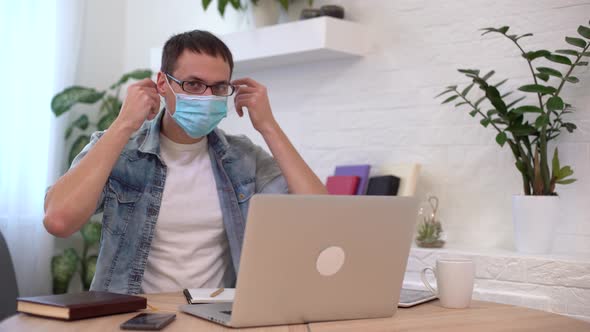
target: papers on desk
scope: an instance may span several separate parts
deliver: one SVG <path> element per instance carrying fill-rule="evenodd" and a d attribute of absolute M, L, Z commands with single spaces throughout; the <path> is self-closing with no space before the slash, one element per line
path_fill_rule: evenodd
<path fill-rule="evenodd" d="M 235 294 L 235 288 L 225 288 L 222 292 L 212 298 L 211 295 L 219 289 L 203 288 L 199 288 L 197 289 L 184 289 L 183 292 L 189 304 L 212 303 L 222 303 L 233 302 Z"/>

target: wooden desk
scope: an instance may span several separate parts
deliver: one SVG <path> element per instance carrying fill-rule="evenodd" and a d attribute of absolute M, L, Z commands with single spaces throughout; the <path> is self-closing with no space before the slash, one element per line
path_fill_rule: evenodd
<path fill-rule="evenodd" d="M 284 326 L 242 329 L 246 330 L 268 332 L 317 332 L 344 331 L 435 331 L 439 332 L 450 331 L 555 331 L 590 331 L 590 323 L 550 313 L 524 308 L 485 302 L 474 302 L 469 309 L 444 309 L 437 301 L 407 309 L 399 309 L 395 316 L 391 318 L 364 320 L 329 322 Z M 14 315 L 0 323 L 0 331 L 98 331 L 103 332 L 119 330 L 119 325 L 136 314 L 130 313 L 69 322 L 42 318 L 21 314 Z M 239 330 L 224 327 L 183 313 L 177 313 L 177 319 L 162 331 L 168 332 L 179 331 L 234 331 Z M 178 305 L 186 303 L 184 296 L 180 293 L 147 294 L 149 305 L 156 307 L 159 312 L 177 312 Z"/>

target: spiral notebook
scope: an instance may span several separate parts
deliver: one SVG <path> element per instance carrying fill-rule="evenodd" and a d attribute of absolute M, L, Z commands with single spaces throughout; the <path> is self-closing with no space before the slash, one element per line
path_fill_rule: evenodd
<path fill-rule="evenodd" d="M 235 288 L 226 288 L 220 293 L 214 297 L 211 297 L 211 294 L 215 293 L 218 289 L 212 288 L 200 288 L 196 289 L 184 289 L 183 293 L 186 299 L 189 304 L 212 303 L 220 303 L 233 302 L 235 294 Z"/>

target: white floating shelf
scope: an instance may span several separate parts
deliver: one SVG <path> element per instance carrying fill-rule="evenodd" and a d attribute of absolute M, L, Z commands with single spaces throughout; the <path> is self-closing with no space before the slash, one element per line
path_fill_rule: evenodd
<path fill-rule="evenodd" d="M 220 36 L 230 49 L 234 57 L 235 71 L 243 72 L 293 64 L 335 59 L 362 57 L 369 49 L 368 36 L 364 27 L 357 23 L 328 17 L 317 18 L 276 25 L 252 30 L 238 32 Z M 152 48 L 150 56 L 151 67 L 155 71 L 159 70 L 161 58 L 161 48 Z"/>

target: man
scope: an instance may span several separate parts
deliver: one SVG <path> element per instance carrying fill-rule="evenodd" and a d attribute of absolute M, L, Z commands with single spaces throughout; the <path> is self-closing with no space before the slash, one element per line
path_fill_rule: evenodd
<path fill-rule="evenodd" d="M 69 171 L 52 186 L 46 195 L 44 225 L 51 234 L 65 238 L 79 230 L 92 214 L 103 211 L 103 229 L 97 266 L 91 289 L 133 294 L 181 290 L 186 288 L 232 286 L 238 269 L 249 199 L 256 193 L 326 194 L 325 187 L 300 156 L 274 119 L 265 86 L 249 78 L 238 79 L 230 82 L 233 66 L 232 54 L 224 43 L 208 32 L 196 30 L 174 36 L 166 42 L 163 51 L 161 69 L 156 82 L 146 79 L 131 85 L 119 115 L 108 130 L 93 134 L 91 141 L 74 161 Z M 245 107 L 253 127 L 262 135 L 274 158 L 243 136 L 229 136 L 215 127 L 227 113 L 227 98 L 233 94 L 237 113 L 242 118 Z M 160 113 L 160 97 L 164 97 L 166 106 Z"/>

